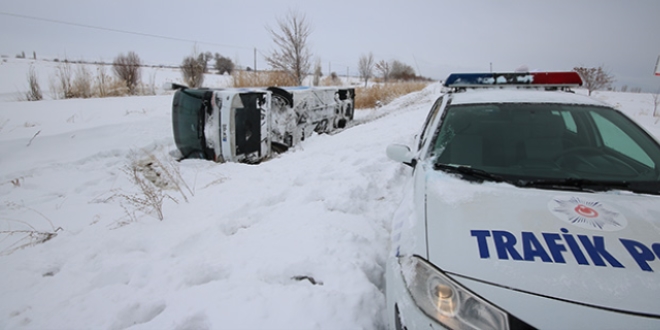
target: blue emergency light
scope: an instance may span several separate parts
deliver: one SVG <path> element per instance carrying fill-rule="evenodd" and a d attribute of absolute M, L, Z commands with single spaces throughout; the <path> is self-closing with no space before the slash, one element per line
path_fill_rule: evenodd
<path fill-rule="evenodd" d="M 518 72 L 510 73 L 453 73 L 448 76 L 443 85 L 447 87 L 458 88 L 471 88 L 501 86 L 516 86 L 539 87 L 576 87 L 582 85 L 582 80 L 578 73 L 574 71 L 567 71 L 565 72 L 540 72 L 522 73 Z"/>

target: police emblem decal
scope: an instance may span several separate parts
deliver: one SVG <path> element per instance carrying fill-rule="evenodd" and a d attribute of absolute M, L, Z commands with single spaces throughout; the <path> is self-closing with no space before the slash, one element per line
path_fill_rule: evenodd
<path fill-rule="evenodd" d="M 611 207 L 600 202 L 577 197 L 567 197 L 561 196 L 555 197 L 549 201 L 548 206 L 549 210 L 559 219 L 576 226 L 587 229 L 603 231 L 617 231 L 626 227 L 628 223 L 627 219 L 619 212 Z"/>

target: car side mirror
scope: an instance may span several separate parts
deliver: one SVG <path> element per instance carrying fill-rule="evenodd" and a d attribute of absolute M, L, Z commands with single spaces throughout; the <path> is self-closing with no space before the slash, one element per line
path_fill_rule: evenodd
<path fill-rule="evenodd" d="M 415 163 L 416 163 L 412 153 L 411 152 L 409 147 L 405 145 L 397 144 L 391 144 L 386 149 L 386 153 L 388 157 L 392 160 L 403 163 L 409 166 L 414 167 Z"/>

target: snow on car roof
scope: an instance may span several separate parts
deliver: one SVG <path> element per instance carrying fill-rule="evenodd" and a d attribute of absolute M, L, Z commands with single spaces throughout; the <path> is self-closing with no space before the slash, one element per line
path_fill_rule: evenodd
<path fill-rule="evenodd" d="M 525 89 L 504 88 L 500 89 L 467 89 L 466 91 L 452 94 L 452 104 L 498 103 L 554 103 L 609 106 L 605 103 L 585 96 L 563 91 L 547 91 L 535 89 Z"/>

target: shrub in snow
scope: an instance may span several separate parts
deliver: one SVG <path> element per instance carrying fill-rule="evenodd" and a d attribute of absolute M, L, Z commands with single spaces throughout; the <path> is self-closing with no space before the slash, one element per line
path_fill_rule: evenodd
<path fill-rule="evenodd" d="M 57 236 L 57 232 L 64 230 L 60 227 L 56 228 L 51 220 L 39 211 L 25 205 L 12 202 L 5 202 L 4 207 L 9 210 L 27 211 L 37 215 L 48 223 L 50 229 L 38 229 L 44 226 L 32 225 L 26 221 L 13 219 L 3 219 L 2 227 L 0 227 L 0 255 L 7 255 L 12 253 L 17 250 L 27 247 L 43 243 Z M 15 188 L 20 187 L 20 178 L 11 181 Z"/>
<path fill-rule="evenodd" d="M 29 90 L 25 96 L 27 101 L 38 101 L 43 99 L 43 96 L 41 90 L 34 67 L 31 66 L 28 75 Z"/>
<path fill-rule="evenodd" d="M 120 222 L 120 226 L 129 223 L 138 221 L 138 213 L 149 215 L 154 215 L 160 220 L 164 220 L 163 205 L 164 201 L 168 199 L 177 203 L 179 201 L 164 191 L 170 190 L 178 192 L 187 203 L 188 199 L 182 187 L 185 188 L 192 196 L 192 192 L 181 176 L 177 165 L 172 162 L 163 162 L 153 154 L 149 153 L 144 155 L 140 155 L 133 153 L 130 164 L 126 165 L 122 170 L 128 175 L 131 182 L 135 184 L 138 189 L 136 193 L 126 193 L 122 191 L 118 191 L 108 198 L 99 202 L 119 201 L 120 206 L 124 209 L 129 219 L 129 222 Z"/>
<path fill-rule="evenodd" d="M 204 79 L 205 62 L 201 62 L 202 58 L 191 56 L 187 56 L 183 61 L 181 67 L 182 74 L 185 82 L 189 87 L 194 88 L 201 87 L 203 83 Z"/>
<path fill-rule="evenodd" d="M 141 69 L 142 63 L 140 58 L 136 53 L 131 51 L 127 55 L 121 54 L 116 57 L 113 62 L 113 70 L 117 78 L 124 82 L 129 91 L 130 94 L 135 94 L 141 78 Z"/>

